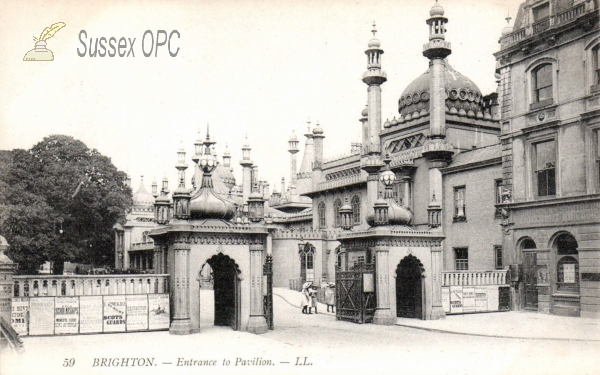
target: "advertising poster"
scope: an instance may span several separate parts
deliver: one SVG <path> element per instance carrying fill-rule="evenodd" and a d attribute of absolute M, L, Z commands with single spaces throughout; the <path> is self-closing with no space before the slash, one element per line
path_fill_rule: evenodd
<path fill-rule="evenodd" d="M 463 313 L 471 313 L 476 311 L 475 300 L 475 288 L 473 287 L 463 287 Z"/>
<path fill-rule="evenodd" d="M 488 311 L 498 311 L 499 309 L 499 291 L 497 286 L 488 286 L 487 288 L 488 300 Z"/>
<path fill-rule="evenodd" d="M 450 287 L 442 287 L 441 290 L 442 305 L 444 310 L 446 313 L 450 313 Z"/>
<path fill-rule="evenodd" d="M 0 314 L 6 317 L 10 316 L 11 312 L 11 300 L 13 293 L 12 285 L 8 284 L 0 284 Z"/>
<path fill-rule="evenodd" d="M 154 330 L 169 329 L 170 323 L 169 298 L 169 294 L 148 294 L 149 314 L 149 329 Z"/>
<path fill-rule="evenodd" d="M 476 312 L 481 312 L 488 311 L 487 290 L 485 287 L 476 287 L 475 290 L 475 306 Z"/>
<path fill-rule="evenodd" d="M 463 311 L 463 295 L 462 286 L 451 286 L 450 289 L 450 313 L 462 313 Z"/>
<path fill-rule="evenodd" d="M 55 334 L 77 334 L 79 327 L 79 297 L 65 297 L 61 296 L 59 297 L 55 297 L 54 317 L 55 325 Z"/>
<path fill-rule="evenodd" d="M 50 335 L 54 334 L 54 309 L 55 297 L 32 297 L 30 300 L 30 309 L 29 313 L 30 317 L 29 328 L 29 335 Z"/>
<path fill-rule="evenodd" d="M 126 328 L 126 295 L 115 295 L 113 296 L 103 296 L 103 332 L 125 332 Z"/>
<path fill-rule="evenodd" d="M 102 296 L 79 296 L 80 308 L 79 333 L 100 333 L 103 329 L 103 305 Z"/>
<path fill-rule="evenodd" d="M 24 336 L 28 335 L 29 309 L 29 298 L 25 297 L 18 297 L 12 299 L 11 324 L 13 328 L 20 336 Z"/>
<path fill-rule="evenodd" d="M 564 283 L 575 283 L 575 264 L 564 264 L 562 265 L 563 267 Z"/>
<path fill-rule="evenodd" d="M 126 331 L 147 330 L 148 328 L 148 299 L 147 295 L 126 295 Z"/>

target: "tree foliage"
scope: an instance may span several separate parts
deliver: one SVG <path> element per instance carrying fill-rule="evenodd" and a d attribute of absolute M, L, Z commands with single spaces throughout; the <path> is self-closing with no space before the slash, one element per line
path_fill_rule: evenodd
<path fill-rule="evenodd" d="M 126 173 L 117 170 L 109 158 L 100 154 L 97 150 L 88 148 L 84 143 L 69 136 L 53 135 L 46 138 L 27 151 L 18 149 L 0 152 L 0 234 L 5 237 L 11 246 L 8 254 L 19 266 L 23 273 L 34 273 L 44 261 L 55 261 L 55 272 L 62 273 L 61 267 L 64 261 L 109 265 L 114 264 L 114 236 L 113 225 L 122 218 L 131 205 L 131 190 L 125 183 Z"/>

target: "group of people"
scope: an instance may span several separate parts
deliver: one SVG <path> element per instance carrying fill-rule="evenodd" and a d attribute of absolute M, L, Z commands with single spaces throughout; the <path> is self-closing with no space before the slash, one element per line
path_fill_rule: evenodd
<path fill-rule="evenodd" d="M 301 292 L 302 294 L 302 300 L 301 305 L 303 314 L 312 314 L 312 308 L 316 309 L 315 310 L 315 314 L 317 314 L 317 286 L 313 285 L 312 280 L 303 284 Z M 328 283 L 325 288 L 325 302 L 327 306 L 327 312 L 332 311 L 330 312 L 334 312 L 335 300 L 335 283 Z"/>

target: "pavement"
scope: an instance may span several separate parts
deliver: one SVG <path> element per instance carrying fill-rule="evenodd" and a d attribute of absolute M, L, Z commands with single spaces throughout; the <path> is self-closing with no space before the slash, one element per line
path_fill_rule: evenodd
<path fill-rule="evenodd" d="M 600 320 L 588 318 L 556 316 L 534 312 L 509 311 L 507 312 L 499 312 L 472 314 L 448 315 L 444 320 L 426 320 L 403 318 L 397 318 L 396 326 L 406 327 L 434 332 L 500 338 L 548 340 L 575 341 L 600 341 Z M 274 288 L 274 294 L 280 297 L 293 306 L 300 306 L 301 296 L 300 292 L 282 288 Z M 318 313 L 328 315 L 335 316 L 335 314 L 325 312 L 327 306 L 319 303 Z"/>
<path fill-rule="evenodd" d="M 484 374 L 489 375 L 522 374 L 533 375 L 596 374 L 600 366 L 600 341 L 576 341 L 568 342 L 552 339 L 536 340 L 496 337 L 465 333 L 464 326 L 460 334 L 450 334 L 426 327 L 384 326 L 339 321 L 320 304 L 318 308 L 319 314 L 302 314 L 299 307 L 300 293 L 285 289 L 276 289 L 274 300 L 275 329 L 264 334 L 256 335 L 213 325 L 214 300 L 212 291 L 201 291 L 201 327 L 199 333 L 185 336 L 170 335 L 167 331 L 151 332 L 35 337 L 23 336 L 25 351 L 22 355 L 0 353 L 0 375 L 42 374 L 131 375 L 244 374 L 276 375 L 283 374 L 377 374 L 398 373 L 402 374 L 455 375 Z M 435 324 L 446 324 L 446 330 L 456 321 L 461 322 L 492 318 L 495 314 L 452 316 Z M 513 327 L 536 325 L 533 318 L 519 324 L 520 314 L 514 322 L 506 322 Z M 577 318 L 555 317 L 553 329 L 573 319 L 578 324 Z M 579 325 L 569 325 L 570 329 L 581 329 Z M 475 326 L 489 324 L 482 320 Z"/>

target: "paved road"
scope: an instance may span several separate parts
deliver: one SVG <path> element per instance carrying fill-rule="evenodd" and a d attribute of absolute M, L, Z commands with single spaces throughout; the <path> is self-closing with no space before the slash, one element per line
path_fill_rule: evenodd
<path fill-rule="evenodd" d="M 559 374 L 596 374 L 600 368 L 600 343 L 505 339 L 468 336 L 430 332 L 397 326 L 385 327 L 370 324 L 362 325 L 337 321 L 331 316 L 301 314 L 300 309 L 275 296 L 275 330 L 259 336 L 210 325 L 210 311 L 203 315 L 203 324 L 201 334 L 185 336 L 174 336 L 164 332 L 24 338 L 27 352 L 22 357 L 4 356 L 0 359 L 0 375 L 25 374 L 203 374 L 354 374 Z M 176 366 L 179 362 L 194 360 L 214 361 L 214 366 Z M 151 367 L 131 366 L 131 359 L 124 368 L 122 358 L 140 358 Z M 102 359 L 120 359 L 119 367 L 100 366 Z M 66 358 L 75 358 L 74 367 L 62 367 Z M 255 366 L 256 358 L 268 365 Z M 205 300 L 202 306 L 209 307 L 211 301 Z M 298 366 L 297 363 L 313 365 Z"/>

